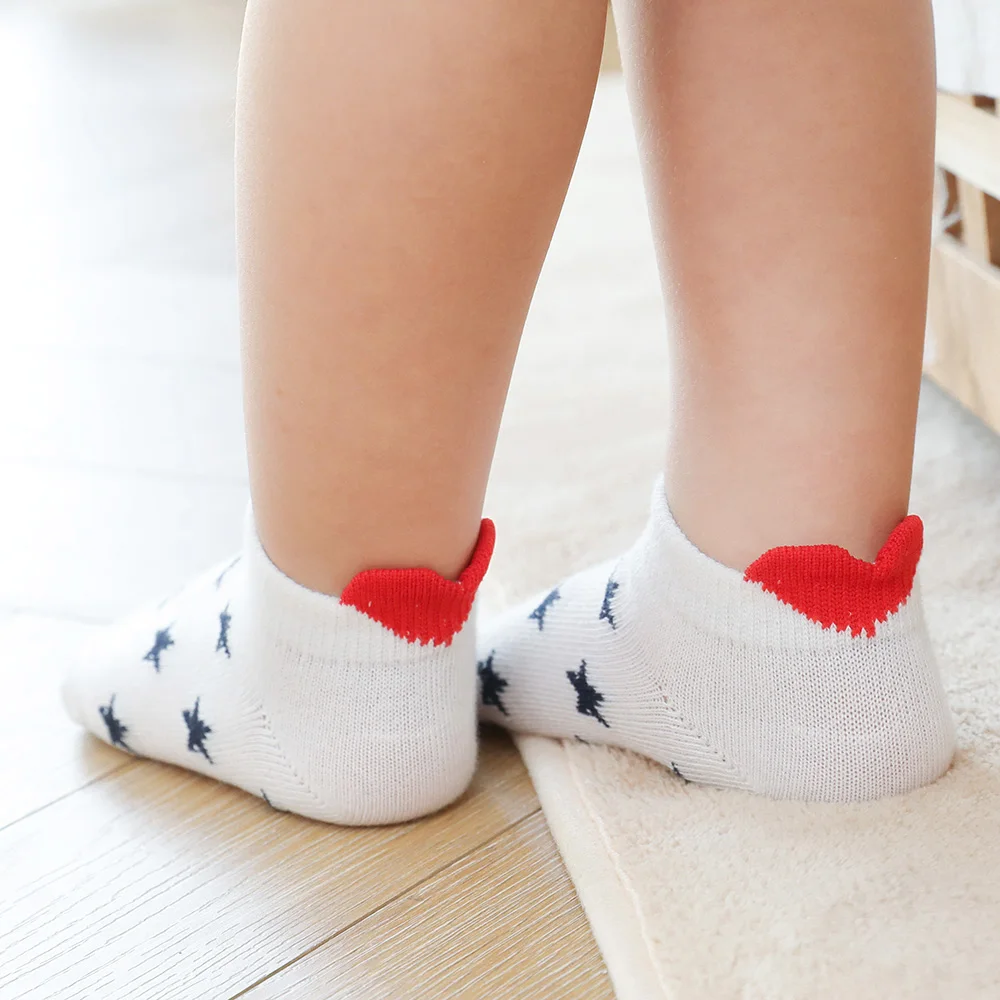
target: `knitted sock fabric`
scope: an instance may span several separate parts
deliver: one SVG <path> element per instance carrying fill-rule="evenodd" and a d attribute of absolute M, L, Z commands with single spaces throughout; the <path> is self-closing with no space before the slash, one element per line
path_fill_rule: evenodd
<path fill-rule="evenodd" d="M 517 731 L 614 744 L 648 756 L 690 781 L 749 790 L 776 798 L 836 801 L 867 800 L 905 792 L 936 779 L 948 768 L 953 752 L 953 726 L 924 622 L 915 573 L 922 546 L 922 522 L 910 515 L 897 527 L 873 564 L 859 560 L 835 545 L 784 547 L 768 551 L 742 574 L 719 564 L 696 549 L 672 520 L 661 481 L 654 491 L 650 521 L 637 543 L 621 557 L 578 574 L 487 625 L 479 646 L 480 718 Z"/>
<path fill-rule="evenodd" d="M 72 717 L 100 738 L 126 751 L 188 768 L 263 797 L 276 808 L 339 824 L 364 825 L 404 821 L 441 808 L 463 793 L 475 768 L 476 744 L 473 600 L 492 553 L 494 534 L 491 522 L 485 520 L 470 564 L 457 582 L 425 569 L 367 571 L 354 578 L 339 599 L 309 591 L 283 575 L 268 559 L 248 518 L 243 555 L 206 573 L 171 600 L 108 628 L 74 665 L 64 687 L 64 700 Z"/>

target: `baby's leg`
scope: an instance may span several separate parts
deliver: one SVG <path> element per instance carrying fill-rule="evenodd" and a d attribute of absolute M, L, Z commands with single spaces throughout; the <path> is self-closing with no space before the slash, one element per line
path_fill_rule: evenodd
<path fill-rule="evenodd" d="M 255 514 L 264 546 L 278 566 L 308 587 L 337 595 L 358 570 L 386 566 L 425 566 L 452 577 L 464 567 L 477 534 L 490 461 L 518 338 L 582 138 L 600 62 L 603 16 L 598 0 L 433 0 L 354 3 L 337 0 L 253 0 L 248 15 L 241 58 L 237 151 L 238 208 L 248 439 Z"/>
<path fill-rule="evenodd" d="M 711 556 L 741 571 L 765 550 L 776 545 L 834 543 L 871 560 L 907 511 L 925 318 L 932 193 L 935 96 L 931 9 L 925 0 L 843 0 L 802 4 L 791 0 L 626 0 L 622 13 L 630 87 L 644 140 L 643 153 L 663 276 L 673 312 L 674 419 L 666 476 L 671 507 L 690 540 Z M 670 58 L 658 57 L 669 38 Z"/>
<path fill-rule="evenodd" d="M 462 792 L 475 765 L 475 663 L 470 608 L 492 546 L 491 526 L 479 524 L 486 478 L 519 333 L 582 138 L 600 60 L 605 10 L 597 0 L 500 0 L 352 3 L 333 0 L 251 0 L 241 56 L 237 124 L 237 204 L 247 432 L 254 513 L 242 557 L 207 573 L 174 599 L 109 630 L 75 669 L 65 690 L 71 713 L 97 735 L 127 750 L 192 768 L 263 796 L 280 808 L 343 823 L 378 823 L 406 819 L 443 806 Z"/>
<path fill-rule="evenodd" d="M 934 86 L 930 8 L 919 0 L 866 0 L 805 4 L 787 0 L 623 0 L 618 13 L 672 329 L 674 392 L 669 456 L 645 535 L 621 558 L 565 581 L 488 628 L 480 653 L 482 715 L 511 728 L 616 743 L 653 757 L 688 778 L 788 797 L 846 800 L 899 793 L 936 778 L 951 761 L 952 728 L 913 580 L 922 540 L 920 521 L 907 513 L 924 323 L 931 210 Z"/>

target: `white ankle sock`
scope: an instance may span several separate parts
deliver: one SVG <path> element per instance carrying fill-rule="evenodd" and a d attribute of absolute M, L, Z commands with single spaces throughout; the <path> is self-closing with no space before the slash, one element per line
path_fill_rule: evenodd
<path fill-rule="evenodd" d="M 277 808 L 335 823 L 361 825 L 399 822 L 434 811 L 461 795 L 475 768 L 476 746 L 473 600 L 492 553 L 493 525 L 485 520 L 475 552 L 459 582 L 448 581 L 429 570 L 375 570 L 357 575 L 338 599 L 306 590 L 282 574 L 267 558 L 249 517 L 243 556 L 204 575 L 171 600 L 108 628 L 73 668 L 63 690 L 69 714 L 97 736 L 124 749 L 192 769 L 262 796 Z"/>
<path fill-rule="evenodd" d="M 903 792 L 934 780 L 948 768 L 953 752 L 952 722 L 926 631 L 915 573 L 922 545 L 922 523 L 910 516 L 895 530 L 874 564 L 862 562 L 837 546 L 784 547 L 768 551 L 742 574 L 717 563 L 693 547 L 672 519 L 660 481 L 654 491 L 651 518 L 641 539 L 620 558 L 583 572 L 484 627 L 479 647 L 481 718 L 514 730 L 614 744 L 649 756 L 689 780 L 745 789 L 775 797 L 840 801 L 871 799 Z"/>

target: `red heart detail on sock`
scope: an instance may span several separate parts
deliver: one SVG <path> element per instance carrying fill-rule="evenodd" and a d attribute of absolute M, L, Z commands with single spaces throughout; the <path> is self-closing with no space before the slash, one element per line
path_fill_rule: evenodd
<path fill-rule="evenodd" d="M 910 514 L 894 530 L 873 563 L 853 557 L 846 549 L 836 545 L 786 546 L 770 549 L 747 568 L 743 579 L 758 585 L 824 628 L 834 626 L 840 631 L 849 629 L 853 635 L 875 635 L 875 622 L 883 622 L 905 602 L 910 595 L 923 544 L 923 525 L 919 517 Z"/>
<path fill-rule="evenodd" d="M 495 526 L 489 519 L 483 519 L 476 547 L 466 568 L 457 581 L 449 580 L 426 568 L 367 570 L 355 576 L 341 594 L 341 603 L 353 607 L 407 641 L 424 644 L 450 645 L 454 637 L 469 617 L 477 591 L 490 562 L 495 542 Z"/>

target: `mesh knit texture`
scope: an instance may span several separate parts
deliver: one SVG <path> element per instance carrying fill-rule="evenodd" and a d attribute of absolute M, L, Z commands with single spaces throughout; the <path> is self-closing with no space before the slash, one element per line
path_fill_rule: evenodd
<path fill-rule="evenodd" d="M 429 570 L 380 570 L 359 574 L 340 599 L 309 591 L 282 574 L 267 558 L 248 516 L 243 554 L 201 576 L 175 597 L 105 629 L 73 665 L 64 685 L 64 700 L 71 716 L 95 735 L 125 751 L 175 764 L 245 789 L 279 809 L 338 824 L 367 825 L 405 821 L 440 809 L 466 789 L 476 765 L 476 745 L 473 599 L 492 552 L 493 526 L 486 520 L 470 565 L 459 581 L 448 581 Z"/>
<path fill-rule="evenodd" d="M 621 746 L 654 759 L 687 780 L 751 791 L 777 798 L 834 801 L 868 800 L 903 793 L 935 780 L 949 767 L 954 747 L 953 724 L 927 634 L 915 572 L 922 541 L 921 521 L 911 515 L 896 529 L 875 563 L 864 563 L 837 546 L 785 547 L 768 551 L 743 574 L 715 562 L 692 545 L 673 521 L 660 480 L 654 491 L 650 520 L 640 539 L 621 557 L 583 571 L 484 626 L 478 652 L 481 718 L 512 730 Z"/>

